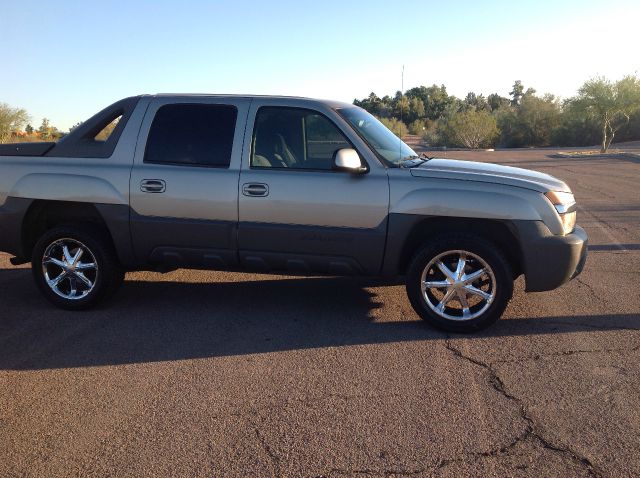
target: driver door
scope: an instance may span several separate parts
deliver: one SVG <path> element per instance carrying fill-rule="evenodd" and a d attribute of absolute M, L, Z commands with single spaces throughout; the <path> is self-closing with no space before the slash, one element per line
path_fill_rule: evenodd
<path fill-rule="evenodd" d="M 336 150 L 355 147 L 328 114 L 316 110 L 287 106 L 262 105 L 258 103 L 252 106 L 249 116 L 249 124 L 254 124 L 250 147 L 240 175 L 238 247 L 240 260 L 245 267 L 262 270 L 284 270 L 304 273 L 315 272 L 338 274 L 378 273 L 381 267 L 387 226 L 389 189 L 386 169 L 379 167 L 368 167 L 367 173 L 359 174 L 334 170 L 333 163 Z"/>

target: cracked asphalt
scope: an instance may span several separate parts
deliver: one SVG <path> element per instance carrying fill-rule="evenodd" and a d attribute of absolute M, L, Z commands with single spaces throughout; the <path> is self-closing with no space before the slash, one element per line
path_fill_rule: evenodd
<path fill-rule="evenodd" d="M 570 182 L 580 206 L 577 220 L 589 233 L 591 250 L 585 271 L 577 280 L 549 293 L 525 294 L 521 278 L 503 319 L 491 329 L 475 335 L 446 335 L 423 324 L 410 307 L 402 283 L 363 278 L 309 278 L 180 270 L 169 274 L 133 273 L 112 302 L 97 310 L 75 314 L 53 309 L 38 295 L 27 268 L 10 266 L 7 255 L 0 255 L 0 477 L 284 477 L 409 476 L 640 477 L 640 161 L 632 158 L 553 159 L 553 149 L 487 152 L 447 152 L 448 157 L 496 162 L 548 172 Z"/>

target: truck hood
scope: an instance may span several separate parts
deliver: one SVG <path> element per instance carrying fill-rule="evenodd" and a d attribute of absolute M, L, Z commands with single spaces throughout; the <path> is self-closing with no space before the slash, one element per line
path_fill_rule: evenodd
<path fill-rule="evenodd" d="M 410 170 L 413 177 L 423 177 L 464 180 L 497 184 L 501 184 L 535 190 L 543 193 L 549 191 L 557 191 L 570 192 L 568 185 L 562 181 L 550 175 L 535 171 L 525 169 L 494 164 L 469 161 L 433 158 Z"/>

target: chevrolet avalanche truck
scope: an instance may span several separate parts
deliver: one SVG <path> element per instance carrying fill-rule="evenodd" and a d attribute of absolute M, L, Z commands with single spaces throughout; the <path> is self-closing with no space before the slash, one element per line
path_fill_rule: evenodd
<path fill-rule="evenodd" d="M 90 308 L 114 293 L 123 281 L 125 271 L 144 270 L 170 271 L 179 268 L 252 271 L 301 274 L 405 276 L 408 298 L 418 315 L 436 327 L 455 332 L 469 332 L 489 326 L 501 316 L 513 293 L 513 280 L 524 273 L 527 292 L 553 290 L 581 272 L 587 255 L 587 235 L 577 226 L 575 198 L 566 183 L 549 175 L 522 169 L 481 163 L 421 157 L 364 110 L 349 104 L 301 98 L 215 95 L 144 95 L 123 99 L 100 112 L 55 143 L 0 144 L 0 250 L 11 254 L 13 265 L 31 262 L 34 280 L 45 297 L 57 307 L 74 310 Z M 107 138 L 104 133 L 117 122 Z"/>

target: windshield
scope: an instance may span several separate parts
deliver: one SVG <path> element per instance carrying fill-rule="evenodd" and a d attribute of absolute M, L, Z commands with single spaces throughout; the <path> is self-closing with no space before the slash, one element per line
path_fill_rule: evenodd
<path fill-rule="evenodd" d="M 408 159 L 418 158 L 417 154 L 399 138 L 373 116 L 361 108 L 355 107 L 350 108 L 342 108 L 337 110 L 340 115 L 358 132 L 377 153 L 380 158 L 383 159 L 388 166 L 398 167 L 404 161 Z"/>

